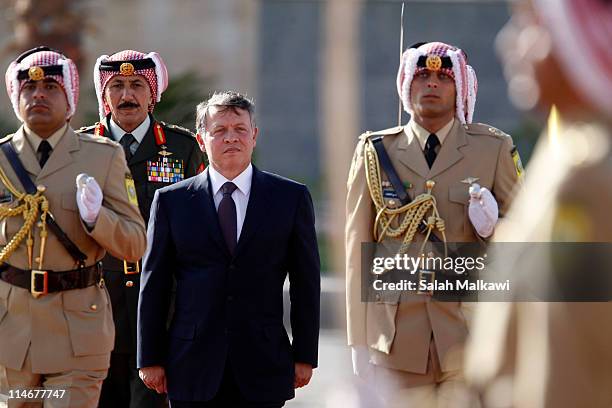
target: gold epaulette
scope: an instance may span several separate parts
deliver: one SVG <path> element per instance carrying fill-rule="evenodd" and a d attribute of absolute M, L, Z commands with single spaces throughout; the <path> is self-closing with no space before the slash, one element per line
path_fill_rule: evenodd
<path fill-rule="evenodd" d="M 187 136 L 194 138 L 194 132 L 184 127 L 177 125 L 173 124 L 169 124 L 163 121 L 158 121 L 164 128 L 165 129 Z"/>
<path fill-rule="evenodd" d="M 398 126 L 386 129 L 377 131 L 367 131 L 363 133 L 359 136 L 359 139 L 363 139 L 364 140 L 374 136 L 387 135 L 394 135 L 403 132 L 404 126 Z"/>
<path fill-rule="evenodd" d="M 84 126 L 80 128 L 75 130 L 75 132 L 80 134 L 83 133 L 93 134 L 95 130 L 96 126 L 97 125 L 92 125 L 90 126 Z"/>
<path fill-rule="evenodd" d="M 480 135 L 491 136 L 501 138 L 506 138 L 511 136 L 494 127 L 487 124 L 481 123 L 472 123 L 464 125 L 464 128 L 468 134 L 475 135 Z"/>

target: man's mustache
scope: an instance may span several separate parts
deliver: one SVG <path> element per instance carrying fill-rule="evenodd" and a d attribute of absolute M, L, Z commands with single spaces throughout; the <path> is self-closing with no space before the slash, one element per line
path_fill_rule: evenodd
<path fill-rule="evenodd" d="M 136 108 L 140 107 L 140 105 L 136 103 L 132 102 L 127 102 L 127 101 L 119 104 L 118 107 L 119 109 L 126 108 Z"/>
<path fill-rule="evenodd" d="M 41 107 L 47 107 L 48 109 L 49 105 L 47 103 L 40 101 L 33 103 L 30 106 L 30 108 Z"/>

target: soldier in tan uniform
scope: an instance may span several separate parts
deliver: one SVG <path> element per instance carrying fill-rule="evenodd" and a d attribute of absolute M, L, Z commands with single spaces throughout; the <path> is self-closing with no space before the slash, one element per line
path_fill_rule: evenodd
<path fill-rule="evenodd" d="M 348 342 L 352 349 L 354 372 L 375 386 L 386 406 L 458 406 L 467 398 L 461 374 L 463 345 L 467 334 L 467 309 L 457 302 L 438 302 L 429 295 L 398 293 L 397 297 L 365 302 L 361 296 L 361 243 L 378 241 L 382 245 L 406 242 L 419 245 L 426 238 L 423 233 L 400 227 L 414 202 L 428 203 L 435 208 L 420 219 L 409 220 L 417 226 L 422 220 L 431 221 L 431 234 L 448 242 L 473 242 L 491 237 L 499 214 L 504 215 L 510 203 L 513 189 L 519 178 L 520 166 L 511 137 L 488 125 L 471 123 L 476 95 L 476 77 L 462 50 L 443 43 L 420 43 L 404 52 L 398 76 L 398 90 L 404 109 L 413 116 L 407 125 L 376 132 L 367 132 L 361 136 L 355 152 L 348 181 L 346 237 L 347 265 L 347 304 Z M 397 191 L 376 150 L 375 143 L 382 143 L 404 189 L 413 203 L 406 205 L 400 201 L 402 192 Z M 473 191 L 484 200 L 470 198 L 470 185 Z M 414 244 L 407 253 L 417 256 Z M 396 237 L 384 234 L 393 230 Z"/>
<path fill-rule="evenodd" d="M 61 391 L 45 398 L 44 407 L 96 407 L 103 379 L 106 375 L 114 339 L 114 329 L 109 297 L 102 278 L 100 261 L 107 251 L 117 257 L 136 261 L 142 256 L 146 246 L 144 222 L 139 212 L 133 184 L 121 146 L 106 139 L 74 133 L 69 122 L 76 109 L 79 85 L 77 69 L 73 62 L 61 54 L 46 47 L 39 47 L 23 54 L 9 66 L 6 75 L 7 87 L 16 115 L 23 123 L 17 132 L 0 140 L 0 241 L 3 246 L 0 256 L 0 382 L 2 394 L 10 396 L 9 407 L 26 406 L 20 389 L 37 388 Z M 28 406 L 43 406 L 40 400 Z"/>
<path fill-rule="evenodd" d="M 612 197 L 612 54 L 610 46 L 610 28 L 612 24 L 612 9 L 608 1 L 535 0 L 514 2 L 511 19 L 498 35 L 499 52 L 506 67 L 510 94 L 524 108 L 540 107 L 545 113 L 555 104 L 560 122 L 555 126 L 549 126 L 548 135 L 540 139 L 530 163 L 524 189 L 513 204 L 505 223 L 496 236 L 496 240 L 522 242 L 529 247 L 533 242 L 570 243 L 578 250 L 590 250 L 605 242 L 605 252 L 598 258 L 579 259 L 574 255 L 564 254 L 563 258 L 541 255 L 544 260 L 539 268 L 520 259 L 514 260 L 513 270 L 523 270 L 523 282 L 528 288 L 534 275 L 551 288 L 563 281 L 571 291 L 574 285 L 586 284 L 591 290 L 583 293 L 582 302 L 486 303 L 478 306 L 466 356 L 466 378 L 481 395 L 486 406 L 523 408 L 612 407 L 612 303 L 592 300 L 610 300 L 611 282 L 597 279 L 610 274 L 612 227 L 610 220 Z M 598 299 L 591 296 L 602 294 L 592 286 L 602 286 L 608 298 Z M 524 299 L 522 292 L 516 292 L 516 299 Z"/>

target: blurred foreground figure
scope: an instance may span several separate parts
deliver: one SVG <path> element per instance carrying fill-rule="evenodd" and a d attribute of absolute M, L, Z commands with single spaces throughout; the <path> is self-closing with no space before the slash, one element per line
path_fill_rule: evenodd
<path fill-rule="evenodd" d="M 612 85 L 612 52 L 610 45 L 612 30 L 612 3 L 604 0 L 536 0 L 515 2 L 511 19 L 498 36 L 498 48 L 504 63 L 511 97 L 521 107 L 530 109 L 538 105 L 547 112 L 553 104 L 557 107 L 560 119 L 557 127 L 549 125 L 548 138 L 540 141 L 530 165 L 524 189 L 507 217 L 516 223 L 508 223 L 498 230 L 497 240 L 519 242 L 562 242 L 583 243 L 581 248 L 590 248 L 612 241 L 612 225 L 609 214 L 612 203 L 612 153 L 611 149 Z M 571 254 L 544 255 L 546 261 L 542 269 L 518 260 L 515 270 L 544 281 L 550 288 L 566 285 L 571 289 L 586 283 L 601 289 L 607 297 L 595 299 L 592 292 L 586 293 L 581 302 L 499 303 L 482 304 L 478 309 L 467 351 L 466 378 L 480 393 L 485 407 L 608 407 L 612 405 L 612 323 L 612 304 L 586 301 L 607 299 L 610 291 L 608 282 L 595 280 L 598 272 L 609 270 L 611 252 L 607 251 L 601 259 L 583 259 Z"/>

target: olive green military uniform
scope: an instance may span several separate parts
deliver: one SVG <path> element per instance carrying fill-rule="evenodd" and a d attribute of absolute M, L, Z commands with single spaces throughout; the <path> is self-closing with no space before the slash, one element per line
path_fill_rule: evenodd
<path fill-rule="evenodd" d="M 110 371 L 102 392 L 101 406 L 115 406 L 117 401 L 123 401 L 120 390 L 129 385 L 131 406 L 164 406 L 164 397 L 145 387 L 139 378 L 136 368 L 136 319 L 140 278 L 140 274 L 125 274 L 123 260 L 108 255 L 103 261 L 107 285 L 111 298 L 114 320 L 117 332 Z M 134 154 L 127 163 L 134 179 L 140 211 L 145 221 L 148 222 L 150 207 L 156 190 L 178 180 L 194 176 L 204 168 L 204 158 L 193 133 L 184 128 L 157 121 L 150 115 L 151 123 L 148 130 Z M 160 171 L 152 169 L 160 166 L 164 156 L 172 166 L 182 166 L 172 171 L 177 175 L 174 180 L 154 181 Z M 101 123 L 101 134 L 112 139 L 120 139 L 123 135 L 111 135 L 110 114 Z M 158 145 L 154 128 L 158 123 L 161 127 L 165 140 L 164 149 Z M 79 132 L 94 133 L 97 125 L 81 128 Z"/>

